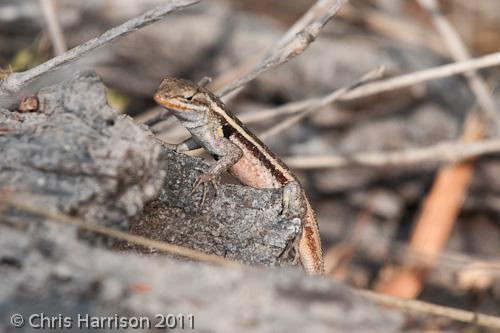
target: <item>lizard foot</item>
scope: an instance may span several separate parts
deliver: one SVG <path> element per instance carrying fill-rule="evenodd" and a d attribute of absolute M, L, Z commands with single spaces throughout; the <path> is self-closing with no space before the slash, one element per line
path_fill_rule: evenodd
<path fill-rule="evenodd" d="M 282 193 L 283 206 L 281 214 L 282 218 L 288 220 L 291 226 L 295 226 L 295 237 L 291 240 L 289 242 L 286 247 L 280 255 L 281 260 L 291 260 L 288 258 L 292 258 L 291 265 L 297 265 L 299 261 L 299 245 L 302 234 L 302 225 L 305 212 L 305 207 L 303 201 L 303 193 L 300 186 L 297 182 L 292 181 L 283 186 L 283 195 Z"/>
<path fill-rule="evenodd" d="M 305 208 L 303 204 L 302 191 L 300 185 L 296 182 L 292 181 L 283 186 L 283 195 L 282 193 L 283 201 L 283 206 L 281 214 L 283 216 L 291 219 L 297 217 L 302 218 L 305 212 Z"/>
<path fill-rule="evenodd" d="M 200 186 L 203 186 L 203 190 L 202 197 L 200 204 L 201 207 L 204 206 L 206 199 L 208 191 L 208 185 L 211 184 L 214 189 L 215 195 L 216 196 L 217 196 L 218 184 L 218 176 L 205 172 L 203 169 L 194 167 L 194 169 L 202 173 L 197 179 L 194 183 L 192 188 L 191 193 L 192 194 L 196 192 Z"/>
<path fill-rule="evenodd" d="M 283 260 L 287 260 L 288 258 L 292 258 L 291 263 L 294 266 L 298 264 L 300 259 L 299 247 L 300 241 L 302 235 L 301 220 L 298 218 L 294 218 L 292 222 L 296 223 L 296 236 L 292 240 L 288 242 L 287 246 L 285 248 L 279 256 L 279 258 Z"/>

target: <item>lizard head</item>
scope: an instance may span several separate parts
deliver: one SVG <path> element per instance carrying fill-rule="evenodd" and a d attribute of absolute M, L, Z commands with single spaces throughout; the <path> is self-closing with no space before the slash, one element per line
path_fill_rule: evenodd
<path fill-rule="evenodd" d="M 207 103 L 206 93 L 204 89 L 193 83 L 185 80 L 167 77 L 161 84 L 154 96 L 155 101 L 160 105 L 174 112 L 176 116 L 183 117 L 188 113 L 192 114 L 197 113 L 206 112 L 208 108 Z"/>

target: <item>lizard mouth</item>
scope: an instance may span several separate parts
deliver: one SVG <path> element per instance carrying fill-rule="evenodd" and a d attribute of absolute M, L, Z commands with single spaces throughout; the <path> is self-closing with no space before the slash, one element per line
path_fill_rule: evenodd
<path fill-rule="evenodd" d="M 187 107 L 183 105 L 183 103 L 173 98 L 166 98 L 160 95 L 161 94 L 157 94 L 154 96 L 154 100 L 160 105 L 168 109 L 184 111 L 188 109 Z"/>

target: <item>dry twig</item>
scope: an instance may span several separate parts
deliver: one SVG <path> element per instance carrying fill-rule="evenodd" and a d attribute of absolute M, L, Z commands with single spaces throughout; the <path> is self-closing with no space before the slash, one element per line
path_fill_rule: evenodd
<path fill-rule="evenodd" d="M 431 17 L 436 28 L 441 36 L 442 41 L 445 43 L 455 61 L 463 61 L 471 58 L 470 53 L 458 33 L 449 21 L 443 14 L 436 0 L 417 0 L 420 6 L 426 10 Z M 487 121 L 492 121 L 494 126 L 495 131 L 500 130 L 500 117 L 497 111 L 494 99 L 487 85 L 481 77 L 476 71 L 468 71 L 462 74 L 467 78 L 470 87 L 483 111 Z"/>
<path fill-rule="evenodd" d="M 261 139 L 264 140 L 276 135 L 289 128 L 303 119 L 308 116 L 319 110 L 325 106 L 339 99 L 350 91 L 354 90 L 355 88 L 360 87 L 368 82 L 378 79 L 383 75 L 384 71 L 383 66 L 371 71 L 365 75 L 359 80 L 350 86 L 339 89 L 321 99 L 317 99 L 316 103 L 314 103 L 307 109 L 297 114 L 274 126 L 260 134 Z"/>
<path fill-rule="evenodd" d="M 37 79 L 50 72 L 61 68 L 80 59 L 88 53 L 119 38 L 127 35 L 134 31 L 158 21 L 168 14 L 180 10 L 197 2 L 200 0 L 168 0 L 166 3 L 105 32 L 100 36 L 92 39 L 67 51 L 59 56 L 53 58 L 42 64 L 24 72 L 13 73 L 0 82 L 0 104 L 7 107 L 15 103 L 16 96 L 31 83 Z"/>
<path fill-rule="evenodd" d="M 264 72 L 290 60 L 291 59 L 303 53 L 307 48 L 318 36 L 327 22 L 333 17 L 348 0 L 319 0 L 300 18 L 270 50 L 266 53 L 262 59 L 245 74 L 216 92 L 219 97 L 223 97 L 229 93 L 249 82 Z"/>
<path fill-rule="evenodd" d="M 119 240 L 124 241 L 141 246 L 153 248 L 160 251 L 174 255 L 178 255 L 198 261 L 213 263 L 226 266 L 244 266 L 234 261 L 215 255 L 211 255 L 195 250 L 180 246 L 153 240 L 102 226 L 97 224 L 91 223 L 56 212 L 50 212 L 34 206 L 24 203 L 30 200 L 13 199 L 11 195 L 10 199 L 4 195 L 0 195 L 0 207 L 11 207 L 61 224 L 72 225 L 84 230 L 93 232 Z"/>
<path fill-rule="evenodd" d="M 373 258 L 379 261 L 389 261 L 398 262 L 405 261 L 403 263 L 418 266 L 427 266 L 435 263 L 439 268 L 447 271 L 454 275 L 457 273 L 465 270 L 476 263 L 488 263 L 483 266 L 484 270 L 487 271 L 493 270 L 498 271 L 500 270 L 500 263 L 498 260 L 468 255 L 461 252 L 450 250 L 442 251 L 437 258 L 415 249 L 409 246 L 408 242 L 398 241 L 393 241 L 385 254 L 379 254 Z"/>
<path fill-rule="evenodd" d="M 283 158 L 288 166 L 297 169 L 308 169 L 337 168 L 353 166 L 364 166 L 381 168 L 399 166 L 412 166 L 427 163 L 454 163 L 480 156 L 500 152 L 500 140 L 495 139 L 469 143 L 457 142 L 445 142 L 422 148 L 408 149 L 396 151 L 378 152 L 365 152 L 346 156 L 338 155 L 294 156 Z"/>
<path fill-rule="evenodd" d="M 406 87 L 427 81 L 443 78 L 483 68 L 498 66 L 500 65 L 500 52 L 496 52 L 488 55 L 468 60 L 457 62 L 404 75 L 378 82 L 367 84 L 346 94 L 341 100 L 350 100 L 371 95 L 394 90 Z"/>
<path fill-rule="evenodd" d="M 423 283 L 429 269 L 434 265 L 437 258 L 444 247 L 463 203 L 465 194 L 472 177 L 473 169 L 471 163 L 462 162 L 458 164 L 444 167 L 439 171 L 432 186 L 431 190 L 423 202 L 421 210 L 417 218 L 409 243 L 411 249 L 424 254 L 430 259 L 427 265 L 404 267 L 386 283 L 380 287 L 385 293 L 406 298 L 415 298 L 423 287 Z M 477 113 L 471 113 L 466 121 L 464 133 L 461 140 L 467 143 L 471 143 L 480 139 L 484 136 L 484 128 L 482 122 L 478 120 Z"/>
<path fill-rule="evenodd" d="M 408 311 L 414 311 L 432 315 L 445 317 L 454 320 L 467 323 L 496 329 L 500 329 L 500 318 L 493 316 L 443 306 L 416 300 L 403 299 L 387 295 L 380 294 L 369 290 L 356 290 L 359 294 L 379 304 L 394 307 Z"/>
<path fill-rule="evenodd" d="M 333 100 L 339 101 L 347 101 L 396 90 L 422 83 L 464 73 L 472 70 L 496 66 L 500 66 L 500 52 L 469 60 L 461 61 L 445 65 L 414 72 L 379 81 L 364 84 L 351 90 L 345 92 Z M 251 123 L 266 120 L 270 118 L 288 114 L 294 114 L 300 112 L 304 112 L 318 105 L 322 105 L 322 101 L 333 98 L 332 95 L 338 93 L 338 90 L 330 94 L 321 97 L 311 98 L 285 104 L 275 108 L 264 110 L 253 115 L 242 115 L 238 117 L 246 123 Z"/>

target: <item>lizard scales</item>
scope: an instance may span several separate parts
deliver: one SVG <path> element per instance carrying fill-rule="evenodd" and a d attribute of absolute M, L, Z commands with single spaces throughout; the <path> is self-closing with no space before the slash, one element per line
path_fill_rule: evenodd
<path fill-rule="evenodd" d="M 191 148 L 194 140 L 200 146 L 204 147 L 223 166 L 213 171 L 214 175 L 227 170 L 242 183 L 255 188 L 280 188 L 291 182 L 299 183 L 297 178 L 284 163 L 281 159 L 274 155 L 238 118 L 233 115 L 219 98 L 205 88 L 188 81 L 174 78 L 165 78 L 154 97 L 157 103 L 170 110 L 192 134 Z M 300 260 L 305 270 L 312 274 L 324 274 L 320 237 L 315 215 L 304 190 L 300 186 L 300 198 L 305 206 L 305 213 L 302 219 L 303 227 L 302 234 L 298 248 Z M 231 153 L 236 150 L 234 146 L 239 148 L 237 153 Z M 189 149 L 185 147 L 180 151 Z"/>

